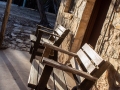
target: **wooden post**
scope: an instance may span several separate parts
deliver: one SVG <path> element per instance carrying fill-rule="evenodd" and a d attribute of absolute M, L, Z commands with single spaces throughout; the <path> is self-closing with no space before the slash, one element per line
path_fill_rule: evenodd
<path fill-rule="evenodd" d="M 1 46 L 3 41 L 6 28 L 6 26 L 8 19 L 10 11 L 10 7 L 11 7 L 12 0 L 7 0 L 6 9 L 5 10 L 3 19 L 1 28 L 0 37 L 0 48 Z"/>

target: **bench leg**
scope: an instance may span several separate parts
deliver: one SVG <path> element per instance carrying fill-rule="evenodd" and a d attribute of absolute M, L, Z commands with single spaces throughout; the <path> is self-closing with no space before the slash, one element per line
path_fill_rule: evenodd
<path fill-rule="evenodd" d="M 35 58 L 36 52 L 39 46 L 39 45 L 43 32 L 38 31 L 38 34 L 36 42 L 34 44 L 31 57 L 30 60 L 31 64 L 34 58 Z"/>
<path fill-rule="evenodd" d="M 40 80 L 36 89 L 37 90 L 46 90 L 46 86 L 50 76 L 53 70 L 53 68 L 49 66 L 45 65 L 44 69 L 41 76 Z"/>

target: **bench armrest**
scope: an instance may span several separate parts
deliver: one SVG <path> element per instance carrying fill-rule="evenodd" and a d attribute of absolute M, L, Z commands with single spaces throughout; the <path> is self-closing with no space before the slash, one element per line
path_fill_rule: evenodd
<path fill-rule="evenodd" d="M 54 31 L 54 29 L 48 28 L 41 25 L 36 25 L 39 27 L 41 27 L 47 30 Z"/>
<path fill-rule="evenodd" d="M 52 35 L 58 37 L 59 37 L 61 36 L 48 32 L 41 29 L 38 29 L 39 31 L 47 34 Z"/>
<path fill-rule="evenodd" d="M 54 50 L 56 50 L 69 55 L 76 57 L 79 56 L 77 54 L 69 51 L 67 51 L 63 49 L 61 49 L 61 48 L 54 45 L 48 44 L 50 43 L 43 42 L 42 44 L 46 47 L 50 48 Z"/>
<path fill-rule="evenodd" d="M 43 63 L 44 64 L 52 67 L 55 68 L 65 71 L 75 74 L 76 74 L 85 78 L 92 81 L 96 81 L 97 79 L 98 78 L 94 77 L 91 75 L 81 70 L 78 70 L 71 67 L 65 65 L 57 62 L 53 60 L 43 57 L 42 61 Z"/>

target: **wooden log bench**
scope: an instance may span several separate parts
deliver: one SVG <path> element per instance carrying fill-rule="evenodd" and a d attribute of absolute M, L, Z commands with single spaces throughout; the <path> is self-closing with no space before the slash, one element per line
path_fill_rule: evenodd
<path fill-rule="evenodd" d="M 35 90 L 45 90 L 46 86 L 48 83 L 48 81 L 52 71 L 53 71 L 53 68 L 57 68 L 55 69 L 71 73 L 72 75 L 71 79 L 72 78 L 74 78 L 74 80 L 76 84 L 77 85 L 71 88 L 69 88 L 69 89 L 74 90 L 80 89 L 81 90 L 89 90 L 95 83 L 106 70 L 110 65 L 110 63 L 102 59 L 88 44 L 86 44 L 76 53 L 69 52 L 65 50 L 63 50 L 60 48 L 47 43 L 43 43 L 44 45 L 45 46 L 55 50 L 57 50 L 61 52 L 65 53 L 71 56 L 73 56 L 73 59 L 72 57 L 70 61 L 71 63 L 71 67 L 69 66 L 64 65 L 58 62 L 48 58 L 44 57 L 43 57 L 41 62 L 40 60 L 40 64 L 42 62 L 44 66 L 41 74 L 39 79 L 37 83 L 37 87 L 35 87 Z M 68 87 L 63 89 L 59 89 L 59 87 L 58 86 L 58 90 L 68 90 L 68 89 Z M 57 86 L 59 83 L 58 81 L 58 84 L 54 84 Z M 58 74 L 60 73 L 56 73 L 54 74 Z M 66 82 L 68 81 L 64 81 Z M 63 83 L 65 84 L 67 83 Z"/>
<path fill-rule="evenodd" d="M 28 83 L 28 87 L 35 89 L 38 83 L 38 79 L 40 78 L 38 78 L 41 74 L 43 67 L 42 69 L 43 65 L 40 62 L 41 59 L 42 61 L 41 57 L 45 57 L 54 58 L 52 59 L 57 60 L 57 52 L 59 51 L 51 51 L 51 49 L 49 48 L 45 48 L 43 44 L 45 42 L 46 42 L 52 45 L 59 46 L 60 46 L 60 45 L 63 41 L 70 31 L 70 30 L 64 28 L 63 26 L 59 25 L 58 25 L 56 29 L 55 29 L 53 33 L 51 33 L 44 31 L 40 29 L 41 27 L 46 29 L 49 30 L 48 28 L 41 26 L 40 25 L 38 29 L 37 27 L 37 34 L 33 35 L 30 35 L 31 43 L 32 43 L 30 51 L 31 55 L 32 53 L 30 61 L 32 64 L 29 77 Z M 43 33 L 46 33 L 50 35 L 50 37 L 48 39 L 44 38 L 42 38 Z M 37 56 L 39 61 L 38 61 L 35 59 L 36 57 L 34 56 Z M 39 49 L 43 49 L 42 52 L 37 50 Z M 50 53 L 53 52 L 53 54 Z M 43 53 L 44 51 L 44 55 Z"/>
<path fill-rule="evenodd" d="M 37 29 L 35 35 L 32 34 L 31 36 L 30 34 L 31 46 L 30 50 L 31 58 L 30 60 L 31 64 L 36 55 L 38 56 L 42 56 L 44 48 L 46 48 L 41 44 L 44 42 L 48 42 L 46 43 L 52 44 L 57 46 L 61 46 L 60 45 L 63 41 L 70 31 L 71 30 L 69 30 L 65 28 L 61 25 L 59 25 L 53 30 L 39 25 L 38 24 Z M 43 37 L 43 34 L 46 34 L 51 35 L 47 38 Z M 54 31 L 51 33 L 47 31 L 52 31 L 50 30 Z M 51 57 L 54 58 L 56 57 Z"/>

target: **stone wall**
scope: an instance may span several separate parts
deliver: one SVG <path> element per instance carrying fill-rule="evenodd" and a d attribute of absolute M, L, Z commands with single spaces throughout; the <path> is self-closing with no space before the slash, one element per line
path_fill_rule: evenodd
<path fill-rule="evenodd" d="M 92 10 L 92 9 L 94 5 L 95 0 L 75 0 L 74 4 L 75 2 L 75 6 L 74 9 L 71 13 L 70 11 L 69 13 L 70 3 L 72 0 L 62 0 L 61 3 L 57 17 L 56 23 L 56 27 L 59 24 L 63 25 L 65 28 L 70 29 L 71 32 L 70 33 L 64 41 L 61 46 L 62 48 L 70 51 L 70 50 L 74 52 L 76 52 L 80 46 L 80 45 L 82 41 L 82 39 L 84 35 L 88 22 L 89 21 Z M 68 60 L 69 57 L 68 56 L 63 54 L 59 54 L 59 61 L 63 63 L 67 62 L 65 61 Z"/>
<path fill-rule="evenodd" d="M 96 84 L 96 87 L 93 87 L 93 90 L 119 90 L 120 88 L 120 0 L 112 0 L 111 5 L 110 5 L 108 13 L 102 29 L 101 34 L 99 37 L 99 38 L 96 45 L 96 50 L 105 60 L 109 61 L 112 65 L 103 75 L 98 81 Z"/>

